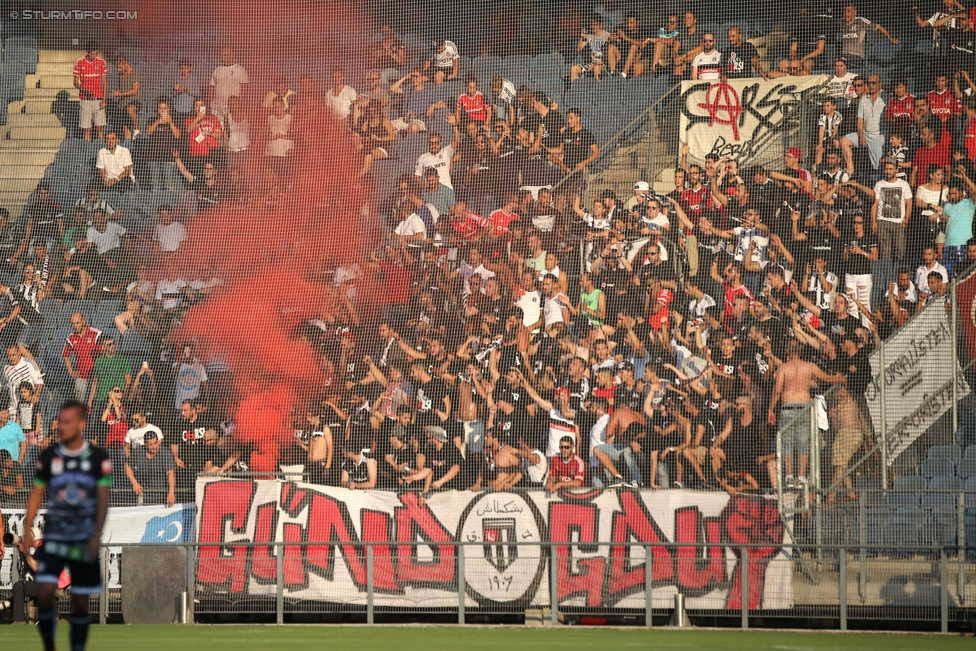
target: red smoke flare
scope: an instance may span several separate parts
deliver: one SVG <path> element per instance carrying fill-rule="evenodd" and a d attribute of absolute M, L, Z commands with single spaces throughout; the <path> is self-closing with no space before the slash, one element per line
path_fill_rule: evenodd
<path fill-rule="evenodd" d="M 189 310 L 174 339 L 196 339 L 201 357 L 220 355 L 232 371 L 237 404 L 233 410 L 238 440 L 253 447 L 251 470 L 262 472 L 277 470 L 278 445 L 290 440 L 291 411 L 324 386 L 328 374 L 307 342 L 292 337 L 295 326 L 323 314 L 332 280 L 325 272 L 340 264 L 360 260 L 367 244 L 375 239 L 360 211 L 371 196 L 357 176 L 363 161 L 340 125 L 331 117 L 319 98 L 331 84 L 332 69 L 344 60 L 366 61 L 361 54 L 340 54 L 339 47 L 365 48 L 368 42 L 351 36 L 363 32 L 364 19 L 337 2 L 231 2 L 220 0 L 204 4 L 140 3 L 138 25 L 125 25 L 124 41 L 141 47 L 139 32 L 158 43 L 168 40 L 174 45 L 169 58 L 218 58 L 221 47 L 232 47 L 250 75 L 246 101 L 251 143 L 242 176 L 251 197 L 244 204 L 228 201 L 191 219 L 187 225 L 189 236 L 176 257 L 166 262 L 161 272 L 188 279 L 200 270 L 211 271 L 225 283 L 213 297 Z M 289 135 L 295 142 L 291 175 L 274 183 L 262 156 L 267 140 L 267 112 L 259 103 L 278 78 L 286 75 L 295 91 L 299 73 L 310 73 L 317 83 L 315 101 L 300 97 Z M 214 20 L 220 37 L 205 39 L 195 36 L 204 27 L 212 30 Z M 212 70 L 195 70 L 204 84 Z"/>

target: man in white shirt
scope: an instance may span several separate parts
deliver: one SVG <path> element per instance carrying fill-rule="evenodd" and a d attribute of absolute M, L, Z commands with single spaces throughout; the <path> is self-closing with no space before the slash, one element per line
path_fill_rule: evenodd
<path fill-rule="evenodd" d="M 398 214 L 400 221 L 395 227 L 390 237 L 400 243 L 400 245 L 405 246 L 412 242 L 418 242 L 426 239 L 426 227 L 422 219 L 417 213 L 413 211 L 413 205 L 409 202 L 402 202 L 398 208 Z"/>
<path fill-rule="evenodd" d="M 692 62 L 692 80 L 719 80 L 722 76 L 723 72 L 721 62 L 721 52 L 715 48 L 715 38 L 714 34 L 710 32 L 705 32 L 702 38 L 702 51 L 695 56 Z"/>
<path fill-rule="evenodd" d="M 878 236 L 880 244 L 880 259 L 888 261 L 905 259 L 906 233 L 912 209 L 912 191 L 908 182 L 897 177 L 898 169 L 896 161 L 886 157 L 882 162 L 884 178 L 876 183 L 874 188 L 875 200 L 871 210 L 872 229 Z"/>
<path fill-rule="evenodd" d="M 106 146 L 99 151 L 96 166 L 104 187 L 119 191 L 124 192 L 134 187 L 134 178 L 132 170 L 133 165 L 130 150 L 118 144 L 117 132 L 111 131 L 104 136 Z"/>
<path fill-rule="evenodd" d="M 936 271 L 942 278 L 944 283 L 948 284 L 949 280 L 949 275 L 946 267 L 937 261 L 936 251 L 935 247 L 930 245 L 925 247 L 923 251 L 923 264 L 916 269 L 915 276 L 915 286 L 918 292 L 924 295 L 931 293 L 928 281 L 929 274 Z"/>
<path fill-rule="evenodd" d="M 127 432 L 124 439 L 124 448 L 126 457 L 130 456 L 132 447 L 145 445 L 145 441 L 147 434 L 152 433 L 161 441 L 164 437 L 160 429 L 156 426 L 149 423 L 145 413 L 141 410 L 131 414 L 131 421 L 133 426 Z"/>
<path fill-rule="evenodd" d="M 236 96 L 244 100 L 249 82 L 248 74 L 245 68 L 236 62 L 234 49 L 225 46 L 221 51 L 222 65 L 217 67 L 212 74 L 209 87 L 210 93 L 209 104 L 213 115 L 220 119 L 223 125 L 227 125 L 227 121 L 230 112 L 229 105 L 229 97 Z"/>
<path fill-rule="evenodd" d="M 37 406 L 44 384 L 43 375 L 35 362 L 23 356 L 21 347 L 14 342 L 8 348 L 6 352 L 9 364 L 3 367 L 3 376 L 9 392 L 9 413 L 11 419 L 16 419 L 18 414 L 18 404 L 21 399 L 19 391 L 21 384 L 26 383 L 32 386 L 31 396 L 27 399 Z"/>
<path fill-rule="evenodd" d="M 452 144 L 443 146 L 442 136 L 435 132 L 431 132 L 428 138 L 429 152 L 419 155 L 415 167 L 415 174 L 418 184 L 424 185 L 425 173 L 427 169 L 433 169 L 437 171 L 440 184 L 453 189 L 451 177 L 451 162 L 455 152 L 455 145 L 458 131 L 455 125 L 455 140 Z"/>
<path fill-rule="evenodd" d="M 187 232 L 185 227 L 181 223 L 174 220 L 173 213 L 173 207 L 169 205 L 162 205 L 159 209 L 159 213 L 160 223 L 155 226 L 152 238 L 156 245 L 157 252 L 168 253 L 175 252 L 187 237 Z"/>
<path fill-rule="evenodd" d="M 113 221 L 109 222 L 105 214 L 100 211 L 93 212 L 93 225 L 87 229 L 86 239 L 94 245 L 98 254 L 100 256 L 120 246 L 122 237 L 126 233 L 126 229 L 117 222 Z"/>
<path fill-rule="evenodd" d="M 347 120 L 350 114 L 351 109 L 357 98 L 357 93 L 352 87 L 344 84 L 344 73 L 340 68 L 333 71 L 333 86 L 325 94 L 325 103 L 327 107 L 331 109 L 336 118 L 340 120 Z"/>

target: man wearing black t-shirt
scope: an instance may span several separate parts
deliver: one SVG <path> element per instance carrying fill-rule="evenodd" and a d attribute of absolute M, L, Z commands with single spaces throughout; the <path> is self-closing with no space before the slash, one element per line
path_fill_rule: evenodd
<path fill-rule="evenodd" d="M 58 415 L 60 444 L 48 447 L 40 455 L 24 522 L 34 523 L 43 499 L 47 497 L 43 548 L 36 554 L 37 566 L 36 581 L 38 585 L 37 610 L 38 628 L 46 651 L 55 650 L 55 631 L 58 618 L 55 598 L 60 574 L 66 566 L 72 576 L 71 594 L 70 639 L 72 651 L 84 651 L 89 629 L 88 596 L 102 591 L 99 558 L 102 530 L 106 519 L 112 476 L 112 463 L 105 450 L 90 445 L 83 437 L 87 414 L 87 408 L 79 402 L 69 401 L 62 406 Z M 28 555 L 35 542 L 31 527 L 26 526 L 21 549 Z"/>
<path fill-rule="evenodd" d="M 729 49 L 722 55 L 723 73 L 727 79 L 739 79 L 752 77 L 756 74 L 766 80 L 766 75 L 763 69 L 758 52 L 752 44 L 743 40 L 741 31 L 739 27 L 733 26 L 728 29 Z"/>
<path fill-rule="evenodd" d="M 197 405 L 186 399 L 181 406 L 181 421 L 178 426 L 180 430 L 175 442 L 171 442 L 170 446 L 177 468 L 177 476 L 178 490 L 188 494 L 194 490 L 196 476 L 204 470 L 210 454 L 205 441 L 207 430 L 213 428 L 200 412 Z"/>
<path fill-rule="evenodd" d="M 560 139 L 563 156 L 561 160 L 555 156 L 550 159 L 561 167 L 566 176 L 579 173 L 598 159 L 600 151 L 594 136 L 590 131 L 582 127 L 580 109 L 572 108 L 567 111 L 566 125 L 560 132 Z"/>
<path fill-rule="evenodd" d="M 428 494 L 431 489 L 438 490 L 443 489 L 447 490 L 460 488 L 459 478 L 461 463 L 460 453 L 456 446 L 449 440 L 447 432 L 441 427 L 433 426 L 428 428 L 428 442 L 425 452 L 425 467 L 431 471 L 425 477 L 424 496 Z"/>
<path fill-rule="evenodd" d="M 419 359 L 412 362 L 410 369 L 410 375 L 415 387 L 417 404 L 415 423 L 420 426 L 435 425 L 441 426 L 448 421 L 451 413 L 451 400 L 444 382 L 441 378 L 432 376 L 429 371 L 426 360 Z"/>

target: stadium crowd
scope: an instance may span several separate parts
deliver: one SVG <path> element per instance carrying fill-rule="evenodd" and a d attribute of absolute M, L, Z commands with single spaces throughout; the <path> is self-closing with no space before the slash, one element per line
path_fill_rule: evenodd
<path fill-rule="evenodd" d="M 22 278 L 5 288 L 6 316 L 0 320 L 10 412 L 0 412 L 0 486 L 8 502 L 29 482 L 37 452 L 57 437 L 57 425 L 38 407 L 46 376 L 67 372 L 76 397 L 91 406 L 90 438 L 111 449 L 134 494 L 159 503 L 188 499 L 197 474 L 246 471 L 249 450 L 235 442 L 227 402 L 228 372 L 219 359 L 198 359 L 192 344 L 174 351 L 169 335 L 185 311 L 219 289 L 221 281 L 204 269 L 179 279 L 154 276 L 153 261 L 178 251 L 188 234 L 169 204 L 144 231 L 123 228 L 111 199 L 137 188 L 190 194 L 202 211 L 247 193 L 240 169 L 247 157 L 263 156 L 269 178 L 286 178 L 307 115 L 330 110 L 362 155 L 364 184 L 406 135 L 427 134 L 427 149 L 377 204 L 387 235 L 362 263 L 332 270 L 330 309 L 295 332 L 336 369 L 336 379 L 294 416 L 295 441 L 281 448 L 282 476 L 354 489 L 431 490 L 645 486 L 750 491 L 800 488 L 808 481 L 812 427 L 825 430 L 825 466 L 840 479 L 854 457 L 875 445 L 864 393 L 871 379 L 868 354 L 929 303 L 945 301 L 947 283 L 976 263 L 972 226 L 976 188 L 976 86 L 969 12 L 950 0 L 943 11 L 918 20 L 918 29 L 932 29 L 937 47 L 930 93 L 913 97 L 904 78 L 884 89 L 864 52 L 868 31 L 898 40 L 847 5 L 835 16 L 827 3 L 801 4 L 786 56 L 767 71 L 738 26 L 727 29 L 722 50 L 689 10 L 655 31 L 606 3 L 578 30 L 566 85 L 584 77 L 629 79 L 646 75 L 703 80 L 800 76 L 831 68 L 811 143 L 788 148 L 780 166 L 740 168 L 730 156 L 689 163 L 687 144 L 677 151 L 673 190 L 655 192 L 653 179 L 634 178 L 630 196 L 587 191 L 588 170 L 602 154 L 590 127 L 602 117 L 560 103 L 547 93 L 494 74 L 488 90 L 460 72 L 458 44 L 442 38 L 420 58 L 386 25 L 370 47 L 365 88 L 352 88 L 338 69 L 323 93 L 304 75 L 296 92 L 284 79 L 256 92 L 232 48 L 222 50 L 222 64 L 201 80 L 185 60 L 168 96 L 144 98 L 138 70 L 118 56 L 115 89 L 95 43 L 74 68 L 83 138 L 104 138 L 90 191 L 65 213 L 42 184 L 18 224 L 0 216 L 0 258 Z M 45 303 L 112 304 L 116 310 L 70 313 L 71 335 L 44 349 Z M 380 274 L 383 296 L 363 296 L 358 282 L 368 273 Z M 445 102 L 434 89 L 457 79 L 464 83 L 457 101 Z M 263 153 L 248 149 L 255 128 L 270 134 Z M 385 305 L 380 322 L 360 318 L 366 303 Z M 783 475 L 776 473 L 776 431 L 782 431 Z M 849 478 L 828 501 L 854 499 Z M 266 124 L 247 123 L 258 103 L 266 110 Z M 841 43 L 834 61 L 825 61 L 826 42 Z M 449 129 L 431 128 L 442 117 Z"/>

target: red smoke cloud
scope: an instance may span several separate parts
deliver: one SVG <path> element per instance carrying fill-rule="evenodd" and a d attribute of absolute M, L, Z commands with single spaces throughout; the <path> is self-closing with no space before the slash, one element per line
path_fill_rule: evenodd
<path fill-rule="evenodd" d="M 263 154 L 267 138 L 267 111 L 259 105 L 278 77 L 286 76 L 296 91 L 297 73 L 310 73 L 317 82 L 317 101 L 331 82 L 331 70 L 342 61 L 335 47 L 359 32 L 365 23 L 355 12 L 336 3 L 219 1 L 202 4 L 139 4 L 139 32 L 178 43 L 185 34 L 191 47 L 175 56 L 193 58 L 195 45 L 218 57 L 221 47 L 231 46 L 249 74 L 247 98 L 251 145 L 242 178 L 254 197 L 242 204 L 229 200 L 187 222 L 189 238 L 163 271 L 174 277 L 191 277 L 195 270 L 211 269 L 225 284 L 213 297 L 190 310 L 175 336 L 178 340 L 196 339 L 201 356 L 221 355 L 233 373 L 236 406 L 233 411 L 239 441 L 253 445 L 250 469 L 263 472 L 277 469 L 278 444 L 291 440 L 291 412 L 326 382 L 328 374 L 307 342 L 291 337 L 295 326 L 323 314 L 332 277 L 321 273 L 343 263 L 361 260 L 367 244 L 374 239 L 359 211 L 372 197 L 357 177 L 363 160 L 344 132 L 320 103 L 312 105 L 302 97 L 289 134 L 295 142 L 291 174 L 279 180 L 275 200 L 267 201 L 269 181 Z M 220 36 L 201 43 L 193 42 L 202 25 L 212 31 L 215 20 Z M 210 70 L 197 70 L 203 83 L 209 81 Z M 364 48 L 367 42 L 355 38 L 357 47 Z M 139 46 L 138 36 L 127 37 Z"/>

